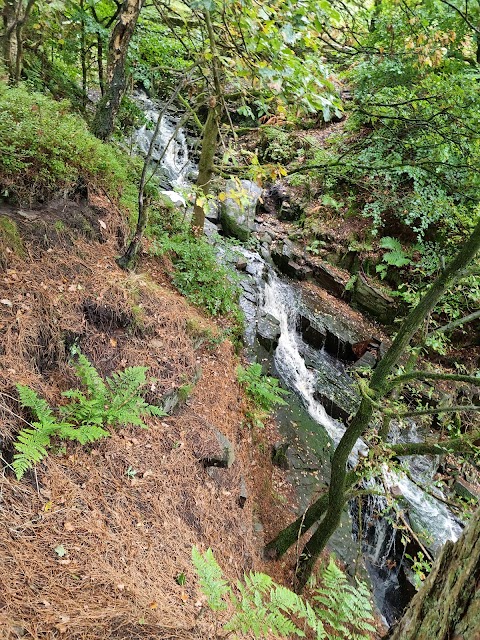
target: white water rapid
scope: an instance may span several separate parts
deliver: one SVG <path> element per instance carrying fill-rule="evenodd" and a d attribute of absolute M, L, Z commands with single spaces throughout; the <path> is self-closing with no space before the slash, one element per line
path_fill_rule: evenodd
<path fill-rule="evenodd" d="M 184 130 L 178 126 L 178 122 L 172 117 L 167 115 L 162 117 L 159 134 L 155 142 L 152 157 L 152 163 L 160 161 L 160 165 L 170 184 L 171 188 L 186 186 L 188 176 L 194 169 L 189 157 L 188 147 Z M 148 122 L 134 132 L 133 141 L 140 152 L 145 156 L 148 151 L 159 115 L 159 105 L 149 99 L 144 92 L 135 93 L 134 99 L 143 111 Z"/>
<path fill-rule="evenodd" d="M 262 311 L 270 314 L 280 322 L 281 335 L 274 357 L 276 367 L 286 385 L 295 391 L 301 398 L 310 416 L 325 429 L 337 446 L 346 428 L 340 422 L 332 419 L 327 413 L 323 405 L 314 398 L 316 375 L 314 370 L 307 367 L 303 358 L 299 351 L 299 343 L 301 339 L 296 328 L 296 319 L 298 303 L 298 297 L 291 286 L 282 282 L 271 269 L 264 290 L 264 299 Z M 358 455 L 368 455 L 368 449 L 363 440 L 358 440 L 352 453 L 352 463 L 356 462 Z"/>

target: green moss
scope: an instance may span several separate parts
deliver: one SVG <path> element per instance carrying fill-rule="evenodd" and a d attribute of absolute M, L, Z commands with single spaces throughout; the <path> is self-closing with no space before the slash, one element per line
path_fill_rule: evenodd
<path fill-rule="evenodd" d="M 7 248 L 17 255 L 21 257 L 25 256 L 25 249 L 16 224 L 15 221 L 4 215 L 0 215 L 0 244 L 3 249 Z"/>

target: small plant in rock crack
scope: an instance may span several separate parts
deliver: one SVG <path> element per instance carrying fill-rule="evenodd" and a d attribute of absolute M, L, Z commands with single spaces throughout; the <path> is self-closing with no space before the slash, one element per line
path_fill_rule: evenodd
<path fill-rule="evenodd" d="M 358 581 L 356 586 L 351 585 L 344 574 L 331 559 L 321 576 L 322 586 L 314 588 L 313 604 L 286 588 L 275 583 L 271 577 L 263 573 L 249 572 L 232 587 L 224 578 L 221 570 L 210 549 L 203 555 L 193 546 L 192 560 L 200 580 L 200 587 L 212 611 L 234 610 L 223 630 L 259 639 L 270 637 L 306 637 L 306 628 L 311 629 L 316 640 L 367 640 L 374 631 L 372 607 L 366 585 Z"/>
<path fill-rule="evenodd" d="M 142 418 L 149 415 L 162 416 L 167 415 L 161 407 L 150 405 L 144 399 L 142 389 L 146 384 L 146 367 L 130 367 L 104 380 L 86 357 L 74 347 L 71 354 L 78 356 L 75 371 L 85 390 L 71 389 L 61 394 L 70 400 L 67 404 L 54 409 L 32 389 L 23 385 L 17 385 L 21 405 L 30 410 L 36 420 L 27 428 L 21 430 L 14 445 L 16 452 L 12 464 L 17 478 L 21 479 L 25 472 L 48 455 L 48 450 L 52 445 L 52 439 L 77 441 L 83 445 L 109 436 L 108 427 L 130 424 L 146 428 Z"/>

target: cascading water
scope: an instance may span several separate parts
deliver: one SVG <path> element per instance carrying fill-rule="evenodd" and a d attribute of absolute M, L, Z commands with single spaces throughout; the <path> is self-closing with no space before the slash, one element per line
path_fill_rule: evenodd
<path fill-rule="evenodd" d="M 447 539 L 457 540 L 462 528 L 445 505 L 422 489 L 419 484 L 430 485 L 435 467 L 425 456 L 406 459 L 409 475 L 418 481 L 414 483 L 406 473 L 392 473 L 385 467 L 381 483 L 370 480 L 365 489 L 371 489 L 373 494 L 360 501 L 352 501 L 350 508 L 353 518 L 353 535 L 360 539 L 366 566 L 370 575 L 377 605 L 390 625 L 399 615 L 411 594 L 405 594 L 409 584 L 404 580 L 401 586 L 399 581 L 405 548 L 399 541 L 398 532 L 383 515 L 388 511 L 386 496 L 379 493 L 387 491 L 397 495 L 407 509 L 412 526 L 428 533 L 431 538 L 424 543 L 434 555 Z M 248 320 L 245 331 L 246 342 L 253 348 L 255 340 L 257 320 L 260 314 L 269 314 L 278 320 L 280 334 L 273 358 L 275 370 L 283 381 L 299 398 L 311 421 L 305 428 L 316 443 L 322 439 L 322 428 L 328 433 L 334 444 L 338 444 L 345 430 L 344 425 L 330 416 L 322 403 L 315 399 L 319 384 L 318 367 L 325 367 L 331 380 L 337 377 L 341 382 L 339 388 L 349 392 L 349 378 L 340 362 L 332 362 L 332 357 L 321 350 L 314 350 L 305 344 L 297 330 L 300 295 L 292 286 L 280 280 L 272 268 L 256 253 L 238 246 L 237 251 L 248 260 L 247 277 L 242 281 L 243 295 L 240 302 Z M 154 149 L 153 160 L 161 159 L 159 163 L 169 181 L 168 188 L 189 184 L 187 178 L 194 168 L 189 159 L 185 135 L 171 117 L 162 118 L 160 135 Z M 144 110 L 151 127 L 145 125 L 135 133 L 135 144 L 145 155 L 148 150 L 158 115 L 157 106 L 143 94 L 137 94 L 136 99 Z M 391 437 L 393 441 L 414 441 L 420 437 L 413 422 L 406 433 L 393 423 Z M 352 467 L 357 463 L 359 455 L 368 455 L 368 446 L 359 439 L 349 460 Z M 342 540 L 334 540 L 334 546 L 340 543 L 345 549 L 352 534 L 344 531 Z M 219 248 L 219 256 L 226 261 L 228 252 Z M 354 564 L 355 551 L 350 548 L 347 555 Z M 288 421 L 298 433 L 299 422 Z M 307 459 L 309 455 L 299 452 L 297 457 Z M 318 475 L 313 478 L 316 487 L 321 479 Z M 297 446 L 303 446 L 295 434 L 294 439 Z M 323 466 L 317 455 L 315 464 Z M 323 456 L 329 456 L 324 448 Z M 323 450 L 317 446 L 316 453 Z"/>
<path fill-rule="evenodd" d="M 365 483 L 365 489 L 373 494 L 365 497 L 360 508 L 356 501 L 352 503 L 353 533 L 361 542 L 365 562 L 371 578 L 375 599 L 388 625 L 394 622 L 411 596 L 412 590 L 403 573 L 403 564 L 405 545 L 401 544 L 397 529 L 383 515 L 390 511 L 385 495 L 377 495 L 386 492 L 395 494 L 408 511 L 410 521 L 420 537 L 434 556 L 447 540 L 456 540 L 461 532 L 461 527 L 447 507 L 412 481 L 406 473 L 389 471 L 385 466 L 381 480 L 371 480 Z M 279 321 L 280 335 L 274 355 L 275 368 L 285 384 L 299 395 L 310 416 L 324 428 L 337 445 L 345 430 L 343 424 L 331 418 L 323 406 L 315 398 L 317 375 L 315 370 L 307 367 L 304 358 L 305 346 L 297 330 L 297 316 L 300 295 L 288 284 L 281 281 L 271 268 L 267 268 L 268 276 L 263 288 L 263 302 L 261 312 L 270 314 Z M 418 456 L 406 461 L 411 473 L 425 486 L 431 482 L 435 467 L 434 461 Z M 391 437 L 395 441 L 413 441 L 420 438 L 415 424 L 411 423 L 410 428 L 399 434 L 393 426 Z M 358 462 L 358 455 L 368 455 L 368 446 L 360 439 L 348 462 L 353 466 Z M 316 360 L 328 357 L 320 351 Z M 338 375 L 346 375 L 341 370 Z"/>
<path fill-rule="evenodd" d="M 168 182 L 165 186 L 171 188 L 186 186 L 188 177 L 194 168 L 189 158 L 188 147 L 184 130 L 178 126 L 178 122 L 170 116 L 162 116 L 159 134 L 155 142 L 152 157 L 152 162 L 157 164 L 160 160 L 160 166 Z M 147 97 L 145 93 L 140 92 L 133 96 L 144 112 L 147 123 L 134 132 L 133 140 L 135 145 L 142 154 L 146 155 L 149 149 L 153 135 L 155 125 L 159 116 L 158 105 Z"/>
<path fill-rule="evenodd" d="M 338 421 L 332 419 L 327 413 L 323 405 L 315 399 L 316 374 L 314 369 L 308 368 L 300 352 L 300 346 L 301 338 L 297 331 L 297 321 L 298 295 L 291 286 L 281 281 L 271 268 L 264 289 L 263 311 L 270 314 L 279 320 L 281 333 L 274 357 L 276 368 L 286 385 L 295 391 L 301 398 L 310 416 L 325 428 L 335 444 L 339 442 L 345 430 L 344 426 Z M 359 439 L 352 453 L 352 461 L 356 460 L 359 453 L 363 456 L 369 452 L 365 444 Z"/>

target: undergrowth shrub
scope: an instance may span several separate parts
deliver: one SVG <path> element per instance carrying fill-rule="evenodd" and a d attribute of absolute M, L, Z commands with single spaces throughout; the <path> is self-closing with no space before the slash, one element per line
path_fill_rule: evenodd
<path fill-rule="evenodd" d="M 254 363 L 245 368 L 239 365 L 236 370 L 238 380 L 245 390 L 247 394 L 253 402 L 254 407 L 252 411 L 247 411 L 246 415 L 253 426 L 262 428 L 264 426 L 263 421 L 273 409 L 277 405 L 286 405 L 287 403 L 283 397 L 290 393 L 281 387 L 280 388 L 278 379 L 262 374 L 262 365 L 258 363 Z"/>
<path fill-rule="evenodd" d="M 69 104 L 65 101 L 57 102 L 38 93 L 27 91 L 25 87 L 9 88 L 0 81 L 0 194 L 11 201 L 30 206 L 35 203 L 45 201 L 59 193 L 65 194 L 72 190 L 81 177 L 88 184 L 103 188 L 114 198 L 123 195 L 127 205 L 135 206 L 134 178 L 131 167 L 136 164 L 128 161 L 112 146 L 101 142 L 88 131 L 86 124 L 81 118 L 69 112 Z"/>
<path fill-rule="evenodd" d="M 18 479 L 21 479 L 25 472 L 48 455 L 48 451 L 52 446 L 52 439 L 76 441 L 83 445 L 109 436 L 108 427 L 130 424 L 146 428 L 142 418 L 149 415 L 162 416 L 166 415 L 162 408 L 148 404 L 143 397 L 142 390 L 147 381 L 145 367 L 130 367 L 121 372 L 114 373 L 110 378 L 103 379 L 86 357 L 77 350 L 73 352 L 79 357 L 75 367 L 76 373 L 85 390 L 71 389 L 61 394 L 70 400 L 67 404 L 54 409 L 31 388 L 21 385 L 17 385 L 21 405 L 31 411 L 35 418 L 28 428 L 21 430 L 14 445 L 17 452 L 14 456 L 12 465 Z"/>
<path fill-rule="evenodd" d="M 203 555 L 193 546 L 192 560 L 200 580 L 200 587 L 212 611 L 233 610 L 232 618 L 224 627 L 224 631 L 252 635 L 256 638 L 266 638 L 272 635 L 283 637 L 306 637 L 305 628 L 311 629 L 317 640 L 368 640 L 375 629 L 371 603 L 366 585 L 357 580 L 356 586 L 351 585 L 342 571 L 337 567 L 332 559 L 324 569 L 321 577 L 322 585 L 314 589 L 313 604 L 283 586 L 276 584 L 270 576 L 262 573 L 250 572 L 233 587 L 224 578 L 222 572 L 210 549 Z"/>
<path fill-rule="evenodd" d="M 203 238 L 195 238 L 187 232 L 170 236 L 164 235 L 153 242 L 152 251 L 155 255 L 169 254 L 175 267 L 173 281 L 178 290 L 194 304 L 200 306 L 213 316 L 222 315 L 231 317 L 237 325 L 241 325 L 242 315 L 238 305 L 239 293 L 239 288 L 234 281 L 234 274 L 221 265 L 213 247 Z"/>

